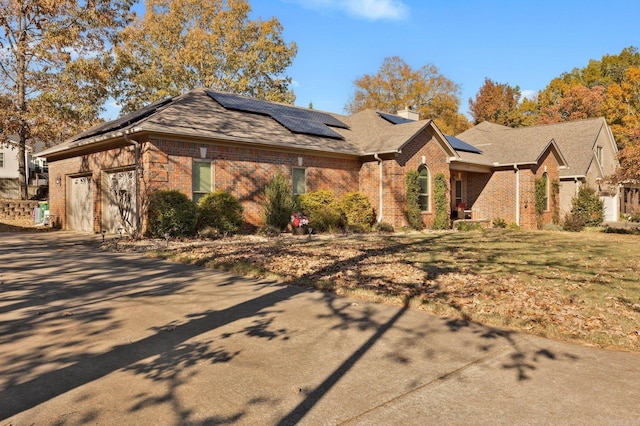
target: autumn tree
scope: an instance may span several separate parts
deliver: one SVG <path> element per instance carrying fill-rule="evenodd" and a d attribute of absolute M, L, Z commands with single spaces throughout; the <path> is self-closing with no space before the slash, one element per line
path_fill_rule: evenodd
<path fill-rule="evenodd" d="M 519 111 L 519 107 L 521 92 L 518 86 L 513 87 L 507 84 L 499 83 L 495 82 L 488 78 L 485 78 L 485 82 L 476 95 L 475 100 L 469 98 L 470 113 L 473 119 L 473 124 L 478 124 L 485 121 L 512 127 L 517 127 L 524 121 L 522 113 Z"/>
<path fill-rule="evenodd" d="M 4 106 L 0 110 L 0 143 L 5 142 L 11 134 L 18 137 L 19 184 L 22 199 L 28 197 L 28 171 L 24 155 L 27 144 L 40 141 L 48 145 L 59 141 L 96 121 L 107 96 L 106 85 L 108 75 L 105 71 L 99 53 L 104 51 L 114 32 L 128 23 L 130 8 L 134 0 L 90 0 L 82 1 L 60 0 L 0 0 L 0 97 Z"/>
<path fill-rule="evenodd" d="M 552 80 L 547 87 L 538 94 L 539 123 L 546 123 L 604 116 L 611 128 L 615 138 L 621 148 L 625 146 L 636 128 L 632 118 L 634 109 L 633 102 L 633 87 L 635 79 L 632 70 L 640 67 L 640 54 L 635 47 L 627 47 L 616 55 L 605 55 L 599 60 L 592 59 L 584 68 L 576 68 Z"/>
<path fill-rule="evenodd" d="M 122 105 L 122 112 L 130 112 L 154 101 L 181 93 L 197 87 L 206 87 L 273 101 L 294 102 L 294 94 L 289 88 L 292 79 L 283 73 L 291 63 L 297 51 L 295 43 L 285 44 L 282 35 L 282 26 L 276 18 L 268 20 L 249 20 L 250 6 L 247 0 L 145 0 L 146 10 L 144 17 L 136 19 L 133 24 L 120 33 L 120 39 L 115 48 L 114 71 L 112 85 L 114 98 Z"/>
<path fill-rule="evenodd" d="M 369 108 L 394 114 L 408 106 L 418 113 L 420 117 L 433 119 L 443 132 L 450 134 L 457 134 L 471 126 L 466 117 L 458 113 L 460 101 L 458 96 L 460 89 L 458 85 L 442 75 L 434 65 L 426 65 L 415 71 L 399 57 L 389 57 L 384 60 L 377 74 L 367 74 L 354 81 L 356 90 L 349 104 L 345 106 L 345 111 L 350 114 Z"/>
<path fill-rule="evenodd" d="M 567 88 L 557 100 L 556 102 L 545 104 L 539 104 L 539 111 L 538 124 L 544 124 L 580 120 L 591 118 L 601 117 L 604 111 L 604 104 L 606 97 L 605 88 L 602 86 L 595 86 L 592 88 L 588 88 L 582 85 L 575 85 Z"/>

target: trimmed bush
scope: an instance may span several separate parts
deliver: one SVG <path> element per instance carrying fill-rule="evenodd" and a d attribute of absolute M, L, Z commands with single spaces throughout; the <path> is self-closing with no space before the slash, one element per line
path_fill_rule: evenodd
<path fill-rule="evenodd" d="M 230 233 L 235 233 L 239 231 L 243 222 L 243 217 L 242 215 L 243 209 L 238 199 L 231 194 L 221 190 L 217 190 L 202 197 L 198 202 L 197 217 L 197 226 L 198 230 L 206 230 L 208 227 L 216 233 L 221 234 L 225 236 Z"/>
<path fill-rule="evenodd" d="M 345 216 L 347 226 L 354 229 L 358 229 L 362 228 L 364 230 L 371 226 L 374 220 L 374 211 L 367 196 L 359 192 L 351 192 L 344 196 L 341 201 L 341 209 Z"/>
<path fill-rule="evenodd" d="M 322 232 L 337 229 L 342 226 L 342 213 L 337 199 L 332 191 L 328 190 L 319 190 L 299 195 L 297 204 L 302 212 L 309 220 L 309 226 L 315 230 Z"/>
<path fill-rule="evenodd" d="M 423 229 L 423 225 L 421 213 L 421 209 L 419 203 L 420 185 L 418 180 L 419 174 L 416 170 L 411 170 L 407 172 L 405 177 L 406 181 L 406 198 L 407 218 L 408 224 L 414 229 L 419 230 Z"/>
<path fill-rule="evenodd" d="M 456 230 L 463 232 L 470 231 L 472 231 L 483 230 L 482 226 L 478 223 L 469 222 L 463 221 L 458 221 L 460 222 L 456 222 L 456 227 L 455 225 Z"/>
<path fill-rule="evenodd" d="M 196 215 L 196 207 L 188 196 L 177 190 L 159 190 L 154 192 L 149 196 L 148 219 L 148 231 L 152 236 L 162 238 L 167 234 L 172 237 L 181 237 L 190 236 L 195 233 Z"/>
<path fill-rule="evenodd" d="M 278 172 L 265 187 L 263 205 L 263 219 L 266 226 L 283 230 L 286 228 L 290 221 L 290 217 L 294 211 L 294 195 L 290 183 L 290 179 L 280 172 Z"/>

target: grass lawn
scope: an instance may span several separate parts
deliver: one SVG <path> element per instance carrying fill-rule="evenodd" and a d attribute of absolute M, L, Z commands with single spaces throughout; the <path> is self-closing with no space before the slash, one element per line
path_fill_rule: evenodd
<path fill-rule="evenodd" d="M 521 330 L 556 339 L 575 341 L 582 344 L 622 350 L 640 351 L 640 236 L 591 232 L 573 233 L 554 231 L 532 232 L 490 229 L 483 231 L 350 236 L 346 237 L 315 236 L 311 238 L 286 236 L 268 240 L 255 237 L 238 237 L 199 245 L 179 244 L 149 252 L 152 256 L 255 276 L 276 278 L 280 281 L 386 303 L 400 304 L 407 303 L 413 308 L 490 325 Z"/>

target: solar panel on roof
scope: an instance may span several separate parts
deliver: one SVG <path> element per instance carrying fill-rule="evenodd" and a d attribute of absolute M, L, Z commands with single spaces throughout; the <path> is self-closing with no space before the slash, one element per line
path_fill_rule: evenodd
<path fill-rule="evenodd" d="M 296 133 L 309 134 L 342 139 L 342 136 L 323 123 L 316 121 L 307 120 L 284 115 L 280 115 L 272 118 L 292 132 Z"/>
<path fill-rule="evenodd" d="M 235 110 L 254 113 L 269 116 L 292 132 L 343 139 L 342 135 L 332 130 L 329 126 L 348 129 L 348 126 L 328 113 L 289 106 L 258 99 L 254 99 L 231 94 L 209 91 L 205 91 L 209 96 L 225 108 Z"/>
<path fill-rule="evenodd" d="M 454 149 L 458 151 L 462 151 L 479 154 L 483 152 L 475 147 L 453 136 L 445 136 L 447 140 Z"/>
<path fill-rule="evenodd" d="M 409 119 L 395 115 L 390 114 L 381 112 L 377 112 L 379 116 L 386 120 L 395 125 L 398 124 L 402 124 L 412 122 L 414 122 L 414 120 Z"/>
<path fill-rule="evenodd" d="M 165 105 L 172 101 L 174 98 L 167 98 L 156 102 L 155 102 L 147 106 L 101 125 L 78 135 L 74 140 L 79 140 L 100 135 L 109 132 L 121 129 L 131 124 L 139 121 L 149 116 Z"/>

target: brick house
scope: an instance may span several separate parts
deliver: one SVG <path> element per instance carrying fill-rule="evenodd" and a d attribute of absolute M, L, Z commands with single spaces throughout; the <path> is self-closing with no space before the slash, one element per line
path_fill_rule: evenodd
<path fill-rule="evenodd" d="M 440 172 L 451 185 L 448 195 L 449 214 L 456 219 L 459 205 L 464 216 L 487 221 L 499 217 L 527 228 L 535 228 L 534 179 L 545 177 L 549 183 L 557 179 L 566 162 L 555 141 L 541 139 L 508 155 L 491 148 L 475 147 L 458 138 L 445 136 L 431 120 L 418 120 L 410 110 L 394 115 L 365 110 L 350 116 L 323 112 L 202 89 L 196 89 L 184 94 L 158 102 L 115 120 L 98 125 L 38 155 L 48 159 L 52 184 L 50 188 L 50 211 L 53 222 L 64 229 L 89 232 L 144 229 L 145 196 L 155 189 L 178 189 L 195 200 L 216 188 L 229 192 L 243 203 L 245 220 L 249 227 L 261 226 L 260 198 L 265 185 L 278 170 L 290 176 L 294 194 L 329 188 L 339 197 L 349 192 L 360 191 L 368 196 L 376 212 L 376 220 L 398 228 L 407 224 L 405 176 L 408 170 L 419 171 L 422 188 L 419 201 L 425 226 L 431 226 L 435 214 L 433 196 L 434 176 Z M 551 222 L 551 212 L 546 211 L 544 221 Z"/>
<path fill-rule="evenodd" d="M 560 169 L 559 207 L 561 217 L 571 210 L 572 200 L 577 194 L 580 187 L 585 185 L 597 190 L 605 208 L 605 221 L 617 221 L 620 209 L 620 191 L 617 185 L 608 183 L 610 177 L 614 175 L 619 166 L 617 146 L 611 131 L 603 117 L 584 120 L 518 128 L 512 128 L 487 122 L 483 122 L 457 136 L 482 150 L 488 156 L 501 152 L 505 155 L 512 155 L 537 143 L 553 140 L 566 160 L 566 166 Z"/>

